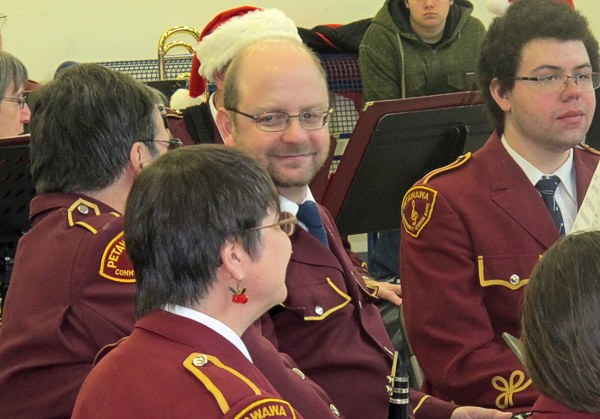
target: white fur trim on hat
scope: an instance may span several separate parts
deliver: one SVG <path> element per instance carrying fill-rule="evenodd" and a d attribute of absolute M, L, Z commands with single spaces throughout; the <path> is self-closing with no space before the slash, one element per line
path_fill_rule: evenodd
<path fill-rule="evenodd" d="M 489 11 L 495 15 L 499 16 L 504 14 L 509 6 L 510 4 L 509 0 L 486 0 L 486 6 Z"/>
<path fill-rule="evenodd" d="M 273 8 L 253 11 L 240 16 L 236 16 L 219 26 L 211 33 L 202 38 L 196 48 L 196 55 L 200 63 L 199 74 L 210 81 L 214 81 L 214 74 L 224 68 L 234 57 L 240 49 L 258 40 L 274 37 L 294 39 L 302 43 L 295 23 L 280 10 Z"/>
<path fill-rule="evenodd" d="M 206 100 L 205 95 L 201 95 L 196 98 L 191 97 L 188 89 L 177 89 L 173 94 L 170 99 L 169 107 L 172 109 L 176 109 L 178 110 L 203 103 Z"/>

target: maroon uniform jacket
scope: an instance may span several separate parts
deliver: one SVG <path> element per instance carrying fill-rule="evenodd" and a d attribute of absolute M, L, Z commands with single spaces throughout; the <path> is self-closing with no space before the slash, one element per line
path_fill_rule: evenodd
<path fill-rule="evenodd" d="M 545 395 L 542 393 L 535 403 L 532 410 L 532 414 L 528 419 L 600 419 L 600 413 L 589 413 L 576 411 Z"/>
<path fill-rule="evenodd" d="M 258 320 L 247 329 L 242 338 L 252 358 L 254 364 L 263 374 L 284 399 L 288 401 L 306 418 L 317 418 L 322 419 L 342 417 L 337 407 L 322 388 L 314 382 L 301 371 L 288 354 L 279 353 L 270 340 L 265 337 L 265 333 L 269 334 L 271 329 L 265 331 L 261 320 Z"/>
<path fill-rule="evenodd" d="M 286 281 L 288 296 L 283 306 L 273 309 L 270 314 L 274 329 L 273 339 L 280 350 L 290 355 L 303 371 L 317 383 L 324 388 L 347 419 L 381 419 L 387 417 L 388 399 L 386 392 L 386 375 L 390 374 L 393 347 L 385 329 L 374 299 L 365 284 L 360 268 L 353 265 L 340 239 L 339 233 L 330 214 L 320 205 L 320 213 L 328 236 L 330 251 L 306 231 L 300 228 L 291 238 L 293 253 L 288 267 Z M 456 405 L 443 403 L 414 391 L 410 398 L 417 411 L 417 418 L 449 418 Z"/>
<path fill-rule="evenodd" d="M 214 419 L 273 418 L 302 418 L 288 402 L 282 399 L 273 387 L 254 365 L 229 341 L 213 330 L 191 319 L 162 311 L 156 311 L 141 318 L 137 323 L 130 337 L 124 339 L 95 365 L 83 384 L 74 409 L 73 418 L 198 418 Z"/>
<path fill-rule="evenodd" d="M 539 394 L 521 364 L 501 338 L 503 331 L 520 337 L 521 304 L 524 290 L 533 267 L 540 257 L 559 237 L 551 216 L 535 188 L 494 134 L 482 149 L 426 176 L 406 193 L 402 206 L 401 271 L 405 317 L 411 345 L 426 376 L 423 391 L 460 404 L 492 407 L 513 410 L 529 410 Z M 582 202 L 599 159 L 596 151 L 575 147 L 574 154 L 578 206 Z"/>
<path fill-rule="evenodd" d="M 114 210 L 88 197 L 72 194 L 47 194 L 35 198 L 31 204 L 32 230 L 23 237 L 18 248 L 10 287 L 0 330 L 0 417 L 70 417 L 76 395 L 100 348 L 129 335 L 135 324 L 134 310 L 135 280 L 133 268 L 125 252 L 122 219 Z M 258 367 L 267 373 L 279 391 L 291 400 L 306 417 L 333 418 L 332 412 L 337 410 L 321 388 L 301 373 L 290 358 L 280 353 L 262 336 L 259 322 L 249 329 L 243 338 Z"/>
<path fill-rule="evenodd" d="M 122 219 L 118 213 L 100 202 L 82 195 L 70 194 L 44 194 L 32 199 L 30 210 L 32 229 L 21 238 L 17 250 L 0 332 L 0 418 L 45 417 L 70 418 L 77 391 L 91 368 L 95 356 L 100 348 L 128 334 L 134 326 L 134 312 L 135 278 L 131 264 L 124 251 Z"/>

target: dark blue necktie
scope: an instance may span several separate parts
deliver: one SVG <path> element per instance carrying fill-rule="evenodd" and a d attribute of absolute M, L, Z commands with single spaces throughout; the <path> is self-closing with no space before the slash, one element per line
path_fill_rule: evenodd
<path fill-rule="evenodd" d="M 297 219 L 305 225 L 308 229 L 309 233 L 319 240 L 324 246 L 328 247 L 328 241 L 325 229 L 322 222 L 317 205 L 314 201 L 306 201 L 300 205 L 297 214 Z"/>
<path fill-rule="evenodd" d="M 560 235 L 564 235 L 565 231 L 564 224 L 561 212 L 555 198 L 555 193 L 557 188 L 560 183 L 560 179 L 556 176 L 542 176 L 542 178 L 537 182 L 536 187 L 540 194 L 556 225 Z"/>

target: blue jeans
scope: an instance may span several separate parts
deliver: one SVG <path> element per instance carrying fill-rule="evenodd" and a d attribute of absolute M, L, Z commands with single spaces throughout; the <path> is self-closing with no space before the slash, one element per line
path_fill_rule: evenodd
<path fill-rule="evenodd" d="M 377 235 L 376 241 L 373 249 L 369 249 L 368 267 L 370 273 L 375 279 L 382 280 L 386 280 L 392 278 L 399 278 L 399 262 L 400 230 L 389 230 L 377 233 L 368 233 L 371 235 Z"/>

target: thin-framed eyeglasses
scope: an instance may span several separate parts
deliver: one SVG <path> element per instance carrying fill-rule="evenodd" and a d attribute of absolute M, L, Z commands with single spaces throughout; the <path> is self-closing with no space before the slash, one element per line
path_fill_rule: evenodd
<path fill-rule="evenodd" d="M 532 77 L 524 76 L 518 76 L 513 79 L 517 81 L 526 81 L 535 82 L 540 89 L 550 92 L 559 92 L 567 88 L 568 80 L 572 79 L 576 86 L 583 90 L 593 90 L 600 87 L 600 73 L 592 72 L 585 72 L 580 74 L 570 75 L 559 75 L 549 74 Z"/>
<path fill-rule="evenodd" d="M 310 110 L 304 111 L 296 115 L 291 115 L 285 112 L 264 112 L 256 115 L 252 115 L 229 107 L 228 111 L 233 112 L 254 120 L 258 129 L 267 132 L 277 132 L 286 130 L 289 127 L 291 118 L 298 118 L 301 127 L 307 130 L 317 130 L 326 127 L 330 122 L 333 111 L 331 108 L 325 111 L 319 110 Z"/>
<path fill-rule="evenodd" d="M 3 27 L 5 24 L 7 20 L 7 15 L 2 13 L 0 13 L 0 27 Z"/>
<path fill-rule="evenodd" d="M 18 103 L 20 109 L 24 109 L 27 102 L 26 103 L 26 98 L 23 96 L 22 96 L 18 98 L 4 97 L 0 97 L 0 100 L 3 100 L 11 102 Z"/>
<path fill-rule="evenodd" d="M 257 226 L 246 230 L 247 231 L 254 231 L 267 228 L 275 228 L 279 229 L 285 233 L 289 236 L 292 236 L 295 230 L 297 223 L 297 219 L 292 213 L 288 212 L 280 212 L 277 217 L 278 221 L 274 223 L 266 225 Z"/>
<path fill-rule="evenodd" d="M 140 142 L 147 143 L 152 143 L 150 142 L 168 144 L 168 149 L 169 151 L 174 150 L 183 146 L 183 142 L 178 138 L 172 137 L 174 138 L 172 138 L 168 140 L 139 140 Z"/>

